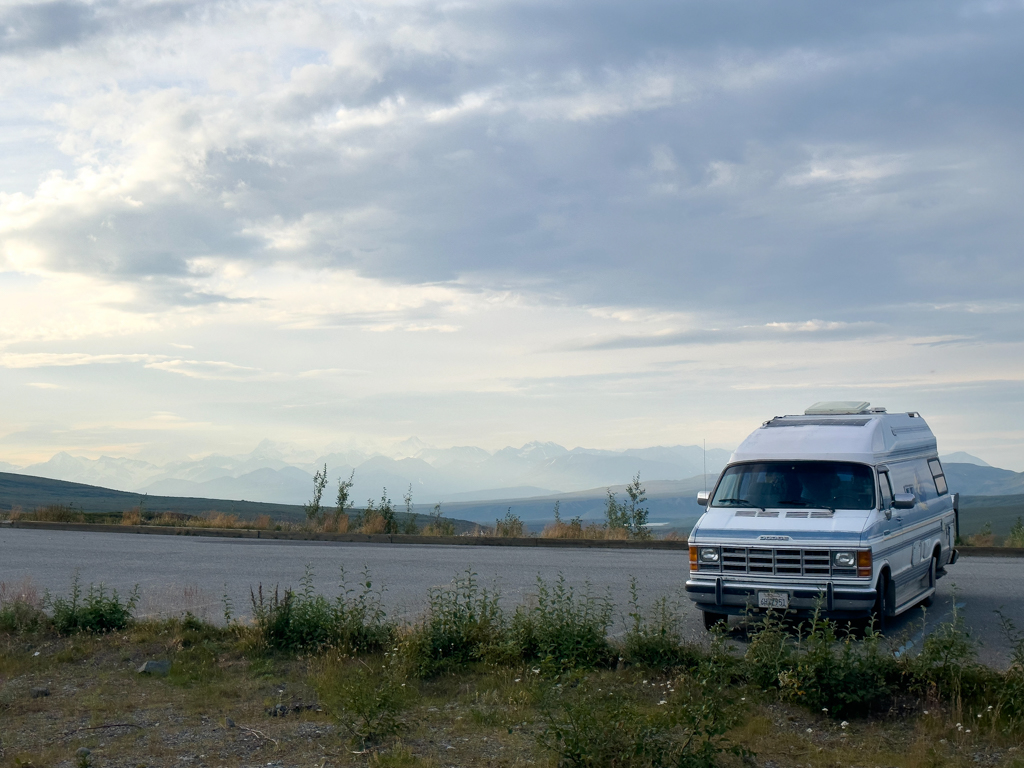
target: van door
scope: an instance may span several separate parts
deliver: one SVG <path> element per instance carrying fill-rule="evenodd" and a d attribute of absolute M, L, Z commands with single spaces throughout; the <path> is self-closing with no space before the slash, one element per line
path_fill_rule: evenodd
<path fill-rule="evenodd" d="M 890 552 L 888 556 L 895 588 L 895 601 L 897 607 L 915 596 L 919 590 L 919 585 L 912 572 L 914 567 L 914 545 L 916 541 L 920 547 L 917 522 L 920 517 L 920 505 L 921 493 L 917 483 L 917 474 L 912 462 L 906 461 L 889 465 L 889 476 L 892 490 L 898 493 L 912 493 L 918 501 L 914 508 L 909 510 L 892 509 L 892 537 L 888 543 Z"/>

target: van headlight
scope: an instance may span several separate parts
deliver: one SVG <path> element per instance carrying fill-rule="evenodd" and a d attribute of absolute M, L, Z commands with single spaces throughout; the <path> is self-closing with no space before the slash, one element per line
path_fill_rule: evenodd
<path fill-rule="evenodd" d="M 857 564 L 857 556 L 855 551 L 838 551 L 833 553 L 833 566 L 840 568 L 854 568 Z"/>
<path fill-rule="evenodd" d="M 699 550 L 699 559 L 701 563 L 716 564 L 720 561 L 720 554 L 718 548 L 712 547 L 701 547 Z"/>

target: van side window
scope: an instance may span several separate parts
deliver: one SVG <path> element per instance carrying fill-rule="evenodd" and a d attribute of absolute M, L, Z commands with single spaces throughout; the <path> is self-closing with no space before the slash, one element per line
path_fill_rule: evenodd
<path fill-rule="evenodd" d="M 939 496 L 945 495 L 948 491 L 946 482 L 941 464 L 938 459 L 930 459 L 928 463 L 935 485 L 937 492 Z"/>
<path fill-rule="evenodd" d="M 889 473 L 886 471 L 881 471 L 878 475 L 879 481 L 880 497 L 880 509 L 884 511 L 891 507 L 893 499 L 891 486 L 889 478 Z"/>

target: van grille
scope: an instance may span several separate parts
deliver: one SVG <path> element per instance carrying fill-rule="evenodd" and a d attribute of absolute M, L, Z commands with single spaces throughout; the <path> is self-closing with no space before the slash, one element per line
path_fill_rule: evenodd
<path fill-rule="evenodd" d="M 723 573 L 742 573 L 758 575 L 812 576 L 831 576 L 831 556 L 829 550 L 780 549 L 745 547 L 721 547 L 721 564 Z"/>

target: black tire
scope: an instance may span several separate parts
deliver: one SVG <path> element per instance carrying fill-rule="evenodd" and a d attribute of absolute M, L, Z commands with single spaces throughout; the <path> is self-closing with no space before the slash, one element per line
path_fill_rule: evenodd
<path fill-rule="evenodd" d="M 890 617 L 886 614 L 890 610 L 889 585 L 889 580 L 887 574 L 883 574 L 880 578 L 876 587 L 877 595 L 875 605 L 872 611 L 872 618 L 875 632 L 884 632 L 888 626 Z"/>
<path fill-rule="evenodd" d="M 709 631 L 713 629 L 717 624 L 722 623 L 727 624 L 728 618 L 726 614 L 718 613 L 707 611 L 702 611 L 704 628 Z"/>
<path fill-rule="evenodd" d="M 929 571 L 929 589 L 935 589 L 937 582 L 938 560 L 937 554 L 932 556 Z M 935 594 L 933 591 L 929 596 L 924 599 L 921 604 L 927 608 L 933 606 Z"/>

